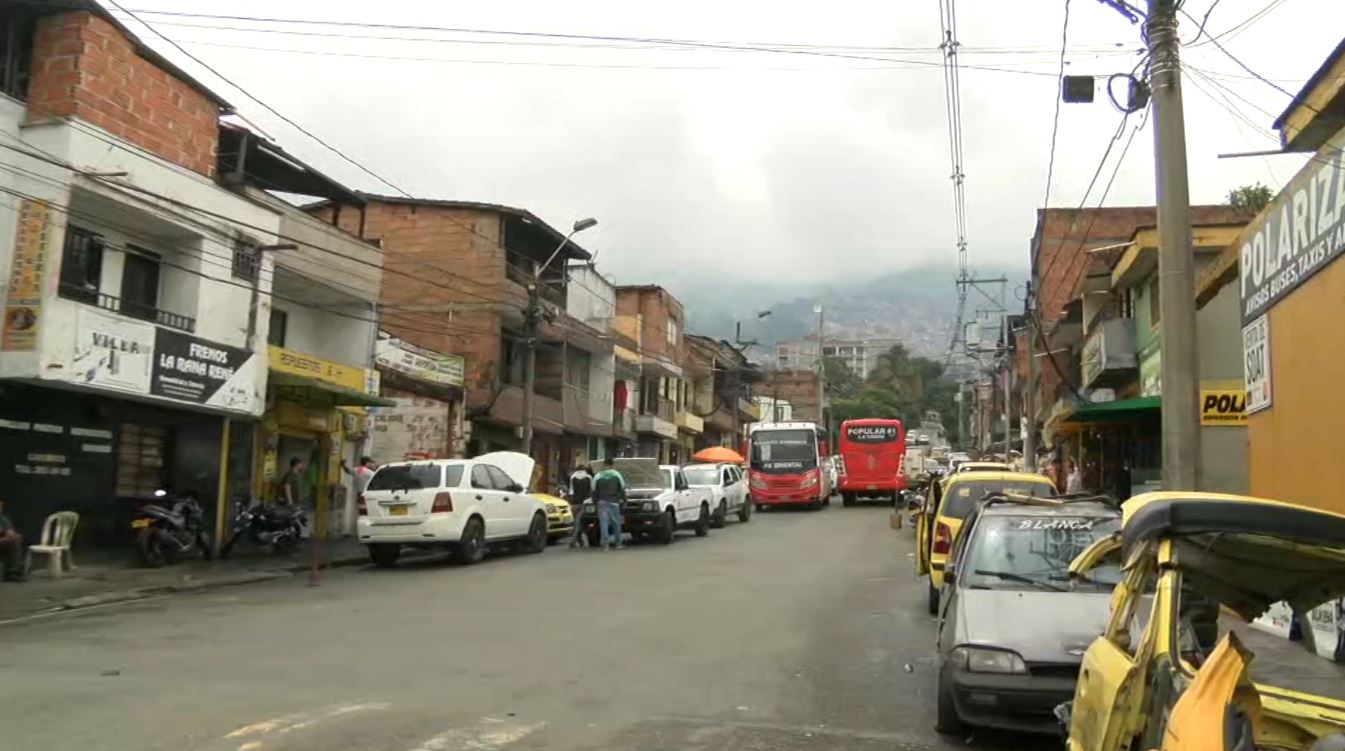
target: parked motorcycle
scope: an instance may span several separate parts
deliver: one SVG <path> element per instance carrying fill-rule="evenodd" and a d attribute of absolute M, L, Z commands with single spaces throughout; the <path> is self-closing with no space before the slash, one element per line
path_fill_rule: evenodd
<path fill-rule="evenodd" d="M 220 551 L 221 558 L 227 558 L 237 543 L 245 538 L 259 547 L 270 547 L 274 554 L 289 554 L 297 548 L 308 524 L 307 512 L 301 507 L 286 503 L 266 504 L 258 501 L 243 509 L 234 520 L 230 536 Z"/>
<path fill-rule="evenodd" d="M 211 550 L 208 536 L 204 530 L 202 506 L 190 492 L 174 498 L 166 490 L 160 489 L 154 493 L 156 501 L 142 506 L 130 525 L 136 532 L 136 546 L 138 555 L 145 566 L 153 568 L 161 566 L 183 555 L 197 551 L 205 559 L 211 559 Z"/>

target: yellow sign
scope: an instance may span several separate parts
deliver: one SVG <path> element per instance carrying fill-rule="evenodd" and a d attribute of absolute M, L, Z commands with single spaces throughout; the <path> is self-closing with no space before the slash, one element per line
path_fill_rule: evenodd
<path fill-rule="evenodd" d="M 1246 405 L 1246 389 L 1223 389 L 1201 388 L 1200 395 L 1201 426 L 1241 426 L 1247 424 Z"/>
<path fill-rule="evenodd" d="M 362 393 L 376 393 L 377 387 L 368 370 L 361 368 L 341 364 L 273 345 L 269 346 L 269 369 L 276 372 L 310 378 Z"/>
<path fill-rule="evenodd" d="M 34 351 L 37 347 L 38 328 L 45 271 L 45 256 L 51 227 L 50 216 L 51 209 L 45 202 L 24 199 L 20 206 L 2 329 L 0 329 L 0 350 L 13 352 L 22 351 Z"/>

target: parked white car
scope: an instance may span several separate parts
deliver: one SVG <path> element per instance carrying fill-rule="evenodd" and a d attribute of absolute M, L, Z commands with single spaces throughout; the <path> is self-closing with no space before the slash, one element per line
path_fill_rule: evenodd
<path fill-rule="evenodd" d="M 729 513 L 736 513 L 740 522 L 746 522 L 750 519 L 752 508 L 748 494 L 748 484 L 741 468 L 732 464 L 693 464 L 682 467 L 691 487 L 709 490 L 711 494 L 711 527 L 720 528 L 725 526 Z"/>
<path fill-rule="evenodd" d="M 627 502 L 622 506 L 623 531 L 631 534 L 636 541 L 652 540 L 662 544 L 671 544 L 678 529 L 691 529 L 698 536 L 707 536 L 711 522 L 711 494 L 706 488 L 691 488 L 681 467 L 674 465 L 659 465 L 654 458 L 619 458 L 614 461 L 614 469 L 622 474 L 626 484 Z M 581 522 L 591 544 L 596 546 L 599 541 L 595 503 L 589 501 L 583 507 Z"/>
<path fill-rule="evenodd" d="M 358 517 L 357 529 L 360 542 L 366 545 L 373 563 L 381 567 L 394 566 L 403 547 L 438 547 L 450 550 L 465 565 L 481 561 L 488 544 L 519 540 L 528 552 L 543 552 L 547 541 L 547 505 L 526 490 L 536 464 L 529 456 L 514 452 L 497 452 L 469 460 L 437 460 L 389 463 L 378 469 L 357 501 Z"/>

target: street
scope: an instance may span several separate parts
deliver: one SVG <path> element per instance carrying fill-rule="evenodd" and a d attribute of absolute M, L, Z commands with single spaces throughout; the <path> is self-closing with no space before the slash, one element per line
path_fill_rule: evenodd
<path fill-rule="evenodd" d="M 329 572 L 320 588 L 307 588 L 303 579 L 169 598 L 18 623 L 0 629 L 0 706 L 5 706 L 4 745 L 9 748 L 96 749 L 454 751 L 458 749 L 913 749 L 966 747 L 962 741 L 943 741 L 932 731 L 932 623 L 921 605 L 924 583 L 911 575 L 909 530 L 892 531 L 886 507 L 833 508 L 817 513 L 766 512 L 700 539 L 683 533 L 670 547 L 639 546 L 616 552 L 576 552 L 555 546 L 540 556 L 502 554 L 470 569 L 435 560 L 407 564 L 391 572 L 359 567 Z M 1019 747 L 1056 747 L 1048 740 L 1026 740 Z"/>

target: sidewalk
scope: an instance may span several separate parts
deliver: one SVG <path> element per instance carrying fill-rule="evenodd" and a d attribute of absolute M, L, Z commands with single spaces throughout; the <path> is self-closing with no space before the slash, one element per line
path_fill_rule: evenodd
<path fill-rule="evenodd" d="M 195 558 L 155 569 L 144 568 L 135 560 L 133 551 L 77 551 L 74 556 L 78 568 L 55 581 L 43 565 L 46 557 L 39 557 L 34 571 L 25 583 L 0 583 L 0 623 L 39 613 L 83 608 L 162 595 L 287 578 L 308 570 L 310 564 L 306 546 L 294 555 L 277 556 L 266 551 L 238 551 L 228 560 L 205 561 Z M 365 549 L 354 540 L 349 538 L 327 542 L 324 555 L 328 567 L 360 565 L 370 562 Z"/>

